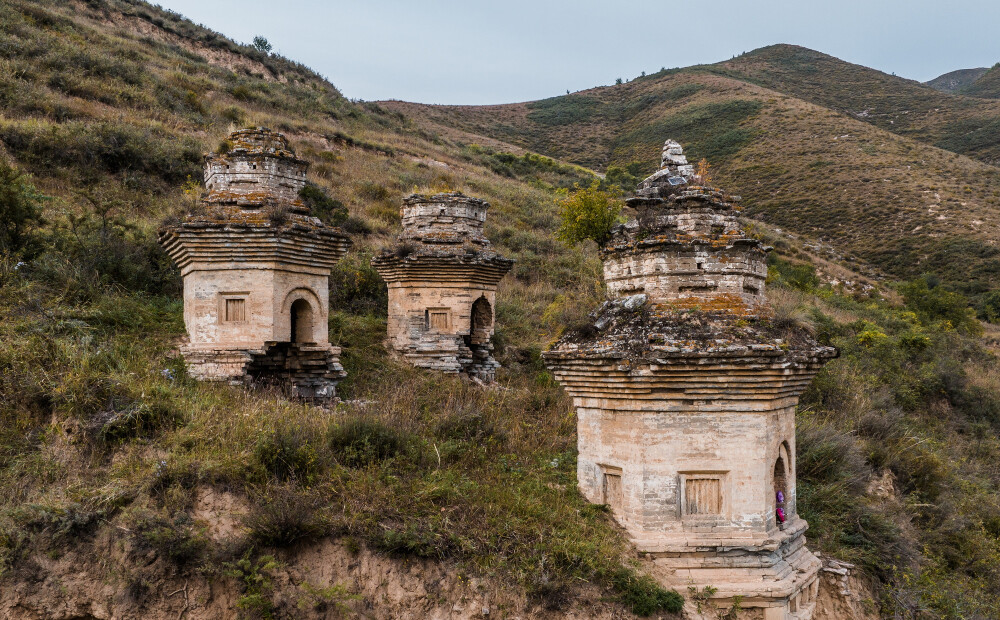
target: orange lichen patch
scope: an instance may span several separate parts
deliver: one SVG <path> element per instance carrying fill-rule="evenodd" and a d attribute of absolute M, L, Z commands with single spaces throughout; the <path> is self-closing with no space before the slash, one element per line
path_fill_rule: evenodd
<path fill-rule="evenodd" d="M 748 304 L 741 296 L 729 293 L 722 293 L 708 296 L 684 297 L 656 304 L 653 308 L 662 312 L 671 310 L 678 311 L 692 310 L 710 313 L 723 313 L 738 317 L 745 317 L 758 316 L 760 306 Z"/>
<path fill-rule="evenodd" d="M 230 190 L 215 190 L 208 193 L 203 201 L 207 203 L 224 204 L 257 205 L 262 205 L 274 201 L 274 196 L 272 192 L 265 190 L 242 192 Z M 297 198 L 284 203 L 289 207 L 306 208 L 301 199 Z"/>

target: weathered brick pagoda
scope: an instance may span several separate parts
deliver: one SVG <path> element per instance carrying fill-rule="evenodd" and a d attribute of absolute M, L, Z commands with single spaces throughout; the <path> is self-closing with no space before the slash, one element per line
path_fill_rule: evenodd
<path fill-rule="evenodd" d="M 235 131 L 229 138 L 229 152 L 207 156 L 204 177 L 207 192 L 202 201 L 202 209 L 188 216 L 181 224 L 160 230 L 160 242 L 181 270 L 184 286 L 184 317 L 189 339 L 181 348 L 191 375 L 201 380 L 274 382 L 287 387 L 291 395 L 313 399 L 334 398 L 336 385 L 345 375 L 339 361 L 340 350 L 328 343 L 328 282 L 331 267 L 345 254 L 351 242 L 339 229 L 328 227 L 312 215 L 298 196 L 306 181 L 307 162 L 297 158 L 283 135 L 261 128 Z"/>
<path fill-rule="evenodd" d="M 722 607 L 740 596 L 745 618 L 808 620 L 815 607 L 820 561 L 804 546 L 807 524 L 797 515 L 795 475 L 795 408 L 800 395 L 825 362 L 837 354 L 834 348 L 818 345 L 804 330 L 772 323 L 765 300 L 766 247 L 740 230 L 734 198 L 716 189 L 698 186 L 677 145 L 668 142 L 661 171 L 646 179 L 628 202 L 637 217 L 615 228 L 601 253 L 610 298 L 592 316 L 592 324 L 565 336 L 543 355 L 547 365 L 572 397 L 578 416 L 578 483 L 583 494 L 592 502 L 609 505 L 639 551 L 653 556 L 657 579 L 682 593 L 716 587 L 711 597 Z"/>
<path fill-rule="evenodd" d="M 390 346 L 414 365 L 450 373 L 463 373 L 483 382 L 492 382 L 499 365 L 492 356 L 491 338 L 494 331 L 494 307 L 498 283 L 511 268 L 513 260 L 498 256 L 482 232 L 489 203 L 458 193 L 444 193 L 431 196 L 415 194 L 405 199 L 401 211 L 403 229 L 396 246 L 383 251 L 372 259 L 372 265 L 387 283 L 389 298 L 387 334 Z"/>

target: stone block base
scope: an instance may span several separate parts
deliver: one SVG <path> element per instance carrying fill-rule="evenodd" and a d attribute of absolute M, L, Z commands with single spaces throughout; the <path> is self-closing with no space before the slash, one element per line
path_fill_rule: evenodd
<path fill-rule="evenodd" d="M 484 345 L 470 347 L 461 342 L 463 338 L 459 337 L 441 338 L 434 342 L 423 342 L 409 345 L 398 351 L 408 362 L 417 367 L 448 373 L 461 373 L 485 383 L 491 383 L 495 381 L 496 370 L 501 366 L 492 356 L 492 345 Z"/>
<path fill-rule="evenodd" d="M 336 398 L 336 385 L 347 375 L 339 361 L 340 348 L 327 345 L 316 345 L 292 343 L 266 343 L 264 347 L 257 349 L 211 349 L 182 346 L 181 350 L 191 376 L 202 381 L 223 381 L 235 384 L 252 383 L 277 386 L 285 390 L 288 396 L 310 400 L 328 400 Z"/>
<path fill-rule="evenodd" d="M 751 613 L 748 617 L 758 617 L 764 620 L 809 620 L 813 617 L 819 585 L 820 560 L 805 547 L 805 522 L 798 518 L 790 528 L 765 541 L 738 541 L 730 538 L 713 541 L 707 536 L 687 536 L 686 542 L 679 539 L 676 546 L 660 539 L 655 545 L 656 551 L 643 550 L 642 543 L 637 544 L 640 551 L 646 551 L 653 559 L 657 579 L 664 585 L 690 597 L 693 591 L 704 597 L 717 609 L 729 609 L 738 598 L 741 607 Z"/>

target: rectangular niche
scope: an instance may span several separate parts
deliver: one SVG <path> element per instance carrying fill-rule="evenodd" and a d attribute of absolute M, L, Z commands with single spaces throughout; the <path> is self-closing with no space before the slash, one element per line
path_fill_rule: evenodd
<path fill-rule="evenodd" d="M 449 329 L 449 318 L 450 312 L 448 308 L 428 308 L 425 315 L 426 325 L 427 330 L 442 331 Z"/>
<path fill-rule="evenodd" d="M 614 513 L 620 515 L 623 509 L 623 497 L 622 470 L 618 467 L 602 465 L 602 502 L 610 507 Z"/>
<path fill-rule="evenodd" d="M 726 509 L 726 487 L 725 482 L 726 472 L 691 472 L 680 474 L 680 485 L 681 499 L 680 504 L 682 517 L 698 519 L 706 518 L 711 519 L 724 516 Z"/>
<path fill-rule="evenodd" d="M 246 322 L 248 318 L 247 293 L 230 293 L 221 295 L 220 310 L 220 315 L 224 323 L 239 323 Z"/>

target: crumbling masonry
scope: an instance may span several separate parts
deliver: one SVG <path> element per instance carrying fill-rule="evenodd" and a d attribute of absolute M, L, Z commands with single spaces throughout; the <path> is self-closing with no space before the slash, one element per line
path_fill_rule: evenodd
<path fill-rule="evenodd" d="M 578 415 L 578 483 L 583 494 L 592 502 L 609 505 L 639 551 L 653 556 L 658 580 L 686 595 L 692 587 L 710 595 L 721 607 L 741 597 L 742 617 L 780 620 L 812 618 L 818 586 L 819 560 L 804 546 L 806 525 L 796 511 L 795 456 L 795 408 L 799 397 L 824 363 L 837 354 L 834 348 L 817 345 L 803 330 L 771 321 L 764 298 L 767 248 L 741 231 L 733 198 L 717 190 L 696 185 L 678 144 L 667 142 L 662 170 L 645 180 L 628 203 L 637 217 L 615 228 L 601 252 L 610 299 L 593 314 L 591 325 L 562 337 L 543 358 L 572 398 Z"/>
<path fill-rule="evenodd" d="M 191 376 L 202 380 L 240 382 L 251 380 L 279 383 L 296 396 L 318 400 L 335 397 L 335 386 L 345 375 L 339 361 L 340 350 L 328 343 L 328 281 L 331 267 L 345 254 L 351 242 L 339 229 L 328 227 L 311 215 L 298 195 L 305 182 L 308 163 L 295 157 L 283 135 L 261 128 L 236 131 L 230 136 L 228 153 L 207 156 L 204 178 L 207 191 L 200 212 L 188 215 L 181 224 L 160 230 L 160 242 L 181 270 L 184 286 L 184 317 L 189 339 L 181 348 Z"/>
<path fill-rule="evenodd" d="M 513 264 L 513 260 L 498 256 L 482 232 L 489 203 L 458 193 L 444 193 L 431 196 L 415 194 L 405 199 L 401 211 L 403 229 L 396 246 L 385 250 L 373 258 L 372 265 L 387 283 L 389 299 L 387 332 L 390 346 L 414 365 L 450 373 L 463 373 L 484 382 L 492 382 L 499 365 L 492 356 L 491 338 L 494 332 L 494 310 L 497 285 Z"/>

